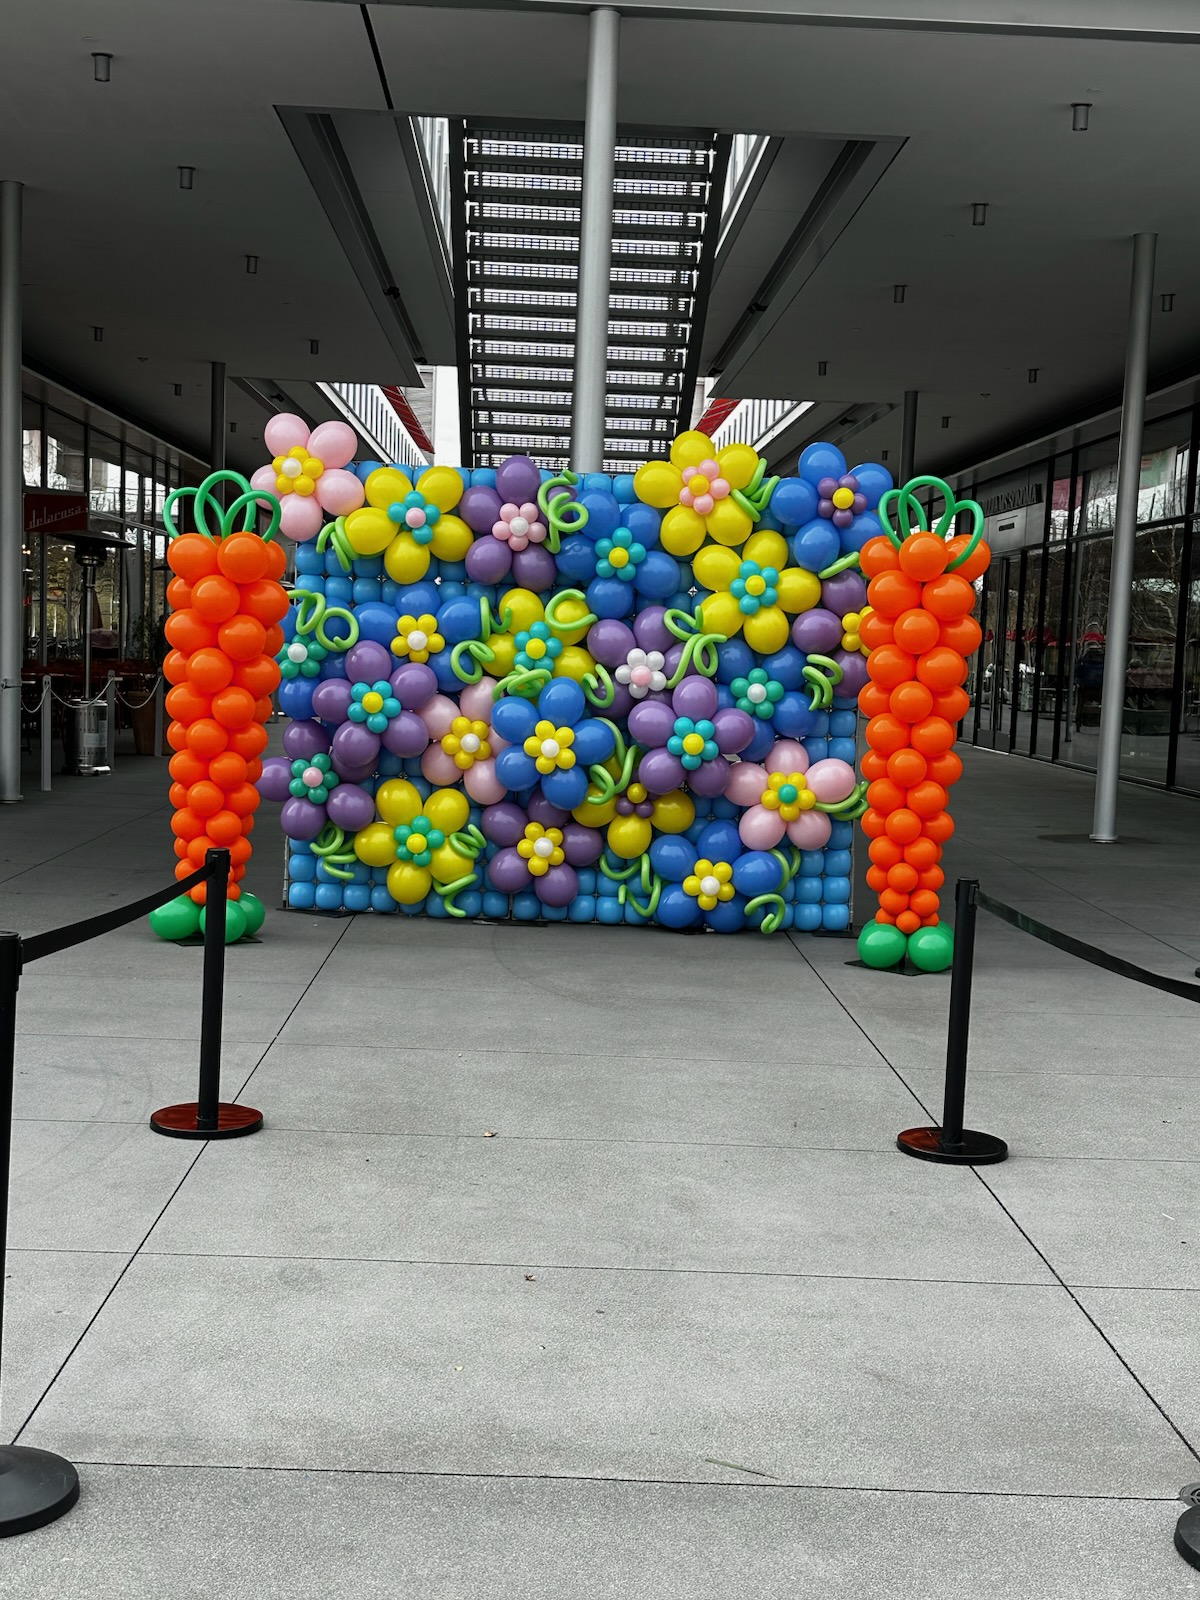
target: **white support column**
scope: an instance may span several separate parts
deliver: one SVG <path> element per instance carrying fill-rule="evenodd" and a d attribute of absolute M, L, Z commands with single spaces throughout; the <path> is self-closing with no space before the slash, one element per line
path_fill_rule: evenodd
<path fill-rule="evenodd" d="M 22 596 L 23 568 L 23 473 L 21 401 L 21 278 L 22 184 L 11 179 L 0 181 L 0 804 L 21 800 L 21 673 L 24 639 Z"/>
<path fill-rule="evenodd" d="M 619 44 L 619 14 L 605 7 L 591 12 L 590 27 L 577 295 L 571 467 L 582 474 L 603 469 L 612 234 L 613 189 Z"/>
<path fill-rule="evenodd" d="M 1150 328 L 1157 234 L 1140 232 L 1134 238 L 1123 400 L 1119 447 L 1117 492 L 1110 569 L 1110 582 L 1093 820 L 1091 839 L 1099 844 L 1117 841 L 1116 817 L 1127 668 L 1138 499 L 1148 367 Z"/>

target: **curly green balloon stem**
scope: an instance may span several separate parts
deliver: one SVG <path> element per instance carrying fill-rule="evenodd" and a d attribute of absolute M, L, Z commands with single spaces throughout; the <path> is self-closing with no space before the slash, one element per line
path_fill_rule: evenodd
<path fill-rule="evenodd" d="M 604 709 L 611 706 L 615 699 L 615 686 L 606 668 L 598 662 L 595 673 L 584 674 L 583 685 L 585 695 L 590 704 L 600 709 Z"/>
<path fill-rule="evenodd" d="M 626 745 L 623 732 L 619 726 L 608 718 L 598 718 L 612 733 L 614 737 L 614 755 L 619 763 L 624 761 L 626 753 Z"/>
<path fill-rule="evenodd" d="M 899 548 L 905 538 L 924 527 L 925 513 L 916 497 L 916 491 L 923 487 L 932 488 L 944 502 L 945 510 L 932 531 L 940 538 L 946 538 L 959 514 L 966 513 L 971 517 L 972 532 L 966 548 L 947 566 L 947 571 L 953 571 L 970 557 L 982 537 L 984 518 L 981 506 L 972 499 L 958 500 L 948 483 L 935 475 L 924 475 L 909 480 L 904 486 L 886 491 L 880 500 L 877 513 L 887 535 L 895 547 Z M 903 519 L 904 533 L 900 531 L 892 515 L 893 506 Z"/>
<path fill-rule="evenodd" d="M 639 869 L 639 863 L 643 857 L 638 857 L 625 868 L 621 870 L 610 868 L 605 857 L 601 857 L 599 865 L 600 870 L 605 877 L 614 882 L 623 883 L 634 875 Z"/>
<path fill-rule="evenodd" d="M 548 532 L 546 547 L 553 555 L 559 552 L 561 535 L 580 532 L 589 520 L 588 509 L 572 499 L 570 491 L 580 482 L 577 474 L 565 469 L 562 473 L 548 480 L 539 487 L 536 498 L 539 507 L 546 519 Z"/>
<path fill-rule="evenodd" d="M 481 638 L 485 639 L 492 634 L 505 632 L 510 629 L 512 618 L 511 606 L 505 606 L 498 620 L 492 610 L 487 597 L 480 597 Z"/>
<path fill-rule="evenodd" d="M 621 759 L 621 769 L 616 781 L 615 789 L 618 794 L 624 793 L 632 780 L 634 771 L 641 757 L 641 750 L 638 745 L 634 744 L 626 748 Z"/>
<path fill-rule="evenodd" d="M 332 523 L 326 525 L 317 536 L 317 549 L 322 552 L 331 544 L 344 571 L 350 572 L 355 553 L 345 532 L 344 518 L 339 517 Z"/>
<path fill-rule="evenodd" d="M 786 907 L 786 903 L 778 893 L 767 893 L 754 898 L 746 903 L 745 910 L 747 915 L 762 907 L 770 906 L 774 909 L 766 911 L 759 925 L 759 931 L 767 934 L 776 932 L 783 923 Z"/>
<path fill-rule="evenodd" d="M 840 683 L 844 677 L 844 670 L 836 661 L 823 654 L 812 653 L 808 655 L 808 662 L 817 666 L 823 673 L 827 675 L 832 685 Z"/>
<path fill-rule="evenodd" d="M 558 592 L 545 608 L 544 619 L 548 627 L 557 634 L 566 634 L 591 627 L 599 619 L 590 611 L 586 611 L 585 615 L 570 621 L 560 621 L 557 614 L 560 606 L 569 600 L 582 602 L 586 606 L 586 597 L 579 589 L 565 589 Z"/>
<path fill-rule="evenodd" d="M 799 858 L 793 854 L 792 860 L 781 850 L 776 848 L 768 852 L 780 864 L 783 874 L 781 887 L 786 887 L 794 878 L 799 867 Z"/>
<path fill-rule="evenodd" d="M 589 769 L 590 782 L 598 791 L 597 795 L 587 795 L 587 803 L 598 807 L 606 804 L 614 798 L 617 791 L 613 777 L 605 767 L 597 764 Z"/>
<path fill-rule="evenodd" d="M 450 835 L 449 844 L 455 852 L 466 859 L 474 861 L 486 846 L 486 838 L 476 825 L 471 824 L 466 828 Z"/>
<path fill-rule="evenodd" d="M 356 617 L 346 608 L 326 606 L 323 614 L 318 621 L 314 630 L 317 639 L 326 649 L 339 652 L 351 649 L 358 641 L 360 634 L 360 628 Z M 348 630 L 346 636 L 332 640 L 325 631 L 326 623 L 332 618 L 339 618 L 345 621 Z"/>
<path fill-rule="evenodd" d="M 355 861 L 354 852 L 345 848 L 345 835 L 342 829 L 328 822 L 310 846 L 311 852 L 320 859 L 327 875 L 342 880 L 348 880 L 354 877 L 353 869 L 346 870 L 346 865 Z"/>
<path fill-rule="evenodd" d="M 454 646 L 451 652 L 451 667 L 456 676 L 465 684 L 474 684 L 479 682 L 483 675 L 482 663 L 491 663 L 495 658 L 495 652 L 487 645 L 479 640 L 465 640 Z M 462 665 L 464 655 L 470 655 L 474 668 L 473 673 Z"/>
<path fill-rule="evenodd" d="M 664 612 L 663 621 L 668 630 L 680 641 L 686 641 L 701 630 L 698 616 L 678 608 L 669 608 Z"/>
<path fill-rule="evenodd" d="M 815 668 L 805 665 L 802 675 L 811 688 L 810 709 L 814 711 L 828 707 L 832 701 L 832 687 L 826 677 Z"/>
<path fill-rule="evenodd" d="M 841 573 L 861 566 L 859 553 L 855 551 L 838 559 L 817 574 L 818 578 L 823 581 Z"/>
<path fill-rule="evenodd" d="M 434 884 L 435 892 L 442 898 L 444 907 L 448 915 L 465 919 L 468 913 L 455 903 L 456 896 L 475 885 L 479 881 L 476 873 L 472 872 L 446 885 Z"/>
<path fill-rule="evenodd" d="M 662 890 L 662 881 L 655 873 L 650 882 L 646 882 L 645 870 L 643 870 L 643 892 L 649 893 L 646 903 L 640 902 L 627 883 L 621 883 L 618 893 L 618 903 L 631 905 L 638 914 L 647 919 L 653 916 L 657 910 Z M 643 869 L 646 865 L 646 858 L 642 857 Z"/>
<path fill-rule="evenodd" d="M 716 646 L 720 643 L 726 642 L 727 636 L 719 633 L 693 633 L 686 638 L 683 652 L 675 670 L 667 681 L 667 688 L 675 688 L 686 674 L 690 667 L 694 666 L 697 672 L 709 678 L 715 675 L 719 660 Z"/>
<path fill-rule="evenodd" d="M 286 591 L 288 601 L 298 603 L 298 611 L 295 623 L 295 630 L 297 635 L 313 632 L 324 615 L 326 602 L 322 595 L 299 587 Z"/>
<path fill-rule="evenodd" d="M 493 699 L 498 700 L 506 693 L 530 699 L 536 699 L 545 685 L 553 676 L 548 668 L 525 669 L 517 668 L 496 684 L 493 693 Z"/>
<path fill-rule="evenodd" d="M 239 511 L 245 511 L 245 517 L 241 531 L 253 533 L 257 508 L 261 503 L 270 509 L 269 527 L 262 536 L 265 542 L 272 539 L 280 524 L 281 507 L 278 497 L 264 490 L 253 489 L 250 483 L 243 475 L 226 469 L 211 473 L 198 487 L 182 487 L 173 491 L 164 502 L 163 519 L 169 538 L 179 537 L 179 532 L 172 515 L 174 508 L 186 498 L 194 499 L 193 509 L 197 532 L 209 540 L 213 540 L 206 514 L 215 515 L 218 539 L 232 533 Z M 213 491 L 216 485 L 224 482 L 234 483 L 241 491 L 226 511 Z"/>

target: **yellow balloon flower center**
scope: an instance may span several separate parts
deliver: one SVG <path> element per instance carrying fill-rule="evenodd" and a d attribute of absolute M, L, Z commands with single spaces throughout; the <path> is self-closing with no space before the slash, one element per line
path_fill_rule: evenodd
<path fill-rule="evenodd" d="M 705 743 L 704 737 L 698 733 L 691 733 L 684 736 L 682 743 L 685 754 L 702 755 Z"/>
<path fill-rule="evenodd" d="M 697 473 L 689 479 L 687 486 L 693 495 L 701 495 L 709 492 L 709 480 L 703 473 Z"/>
<path fill-rule="evenodd" d="M 538 637 L 531 637 L 525 647 L 525 652 L 530 659 L 536 660 L 542 658 L 546 653 L 546 642 Z"/>
<path fill-rule="evenodd" d="M 755 575 L 745 579 L 745 588 L 747 593 L 756 596 L 761 596 L 765 591 L 767 587 L 766 580 L 760 575 Z"/>
<path fill-rule="evenodd" d="M 614 546 L 608 554 L 607 559 L 612 567 L 620 569 L 629 563 L 629 551 L 621 546 Z"/>
<path fill-rule="evenodd" d="M 382 695 L 376 691 L 370 691 L 363 696 L 362 704 L 365 711 L 369 714 L 377 713 L 382 710 L 384 702 Z"/>
<path fill-rule="evenodd" d="M 854 493 L 849 487 L 843 486 L 836 489 L 832 497 L 832 502 L 835 508 L 842 510 L 851 509 L 854 499 Z"/>
<path fill-rule="evenodd" d="M 642 784 L 635 782 L 629 785 L 626 791 L 626 797 L 634 806 L 645 802 L 647 798 L 647 791 Z"/>

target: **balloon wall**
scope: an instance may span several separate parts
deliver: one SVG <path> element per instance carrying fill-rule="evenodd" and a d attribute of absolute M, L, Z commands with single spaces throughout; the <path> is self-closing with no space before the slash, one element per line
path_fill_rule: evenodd
<path fill-rule="evenodd" d="M 833 445 L 810 445 L 789 477 L 768 477 L 764 460 L 743 443 L 720 448 L 694 430 L 633 475 L 550 473 L 518 455 L 494 469 L 429 468 L 414 478 L 398 466 L 354 460 L 358 443 L 349 427 L 277 416 L 266 429 L 273 458 L 250 482 L 280 499 L 282 531 L 295 539 L 296 578 L 279 652 L 284 755 L 265 760 L 257 789 L 278 811 L 287 851 L 287 901 L 294 909 L 661 925 L 675 929 L 844 931 L 850 927 L 851 845 L 872 778 L 855 772 L 858 697 L 883 692 L 868 672 L 868 651 L 886 640 L 870 610 L 860 551 L 883 551 L 939 627 L 933 586 L 965 583 L 953 574 L 909 580 L 877 511 L 894 486 L 882 465 L 849 466 Z M 907 648 L 915 692 L 923 694 L 928 652 Z M 959 612 L 958 661 L 970 643 Z M 872 583 L 891 572 L 880 553 Z"/>

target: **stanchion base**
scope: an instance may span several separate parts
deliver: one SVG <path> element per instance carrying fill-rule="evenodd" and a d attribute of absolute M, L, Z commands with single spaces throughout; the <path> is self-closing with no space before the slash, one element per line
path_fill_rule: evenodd
<path fill-rule="evenodd" d="M 1008 1147 L 1005 1141 L 985 1133 L 964 1129 L 961 1143 L 947 1148 L 942 1146 L 942 1129 L 934 1127 L 906 1129 L 897 1136 L 897 1146 L 905 1153 L 918 1159 L 941 1164 L 974 1165 L 999 1163 L 1008 1158 Z"/>
<path fill-rule="evenodd" d="M 79 1481 L 75 1467 L 63 1457 L 36 1448 L 17 1446 L 0 1446 L 0 1537 L 7 1537 L 32 1531 L 57 1519 L 73 1507 L 79 1497 Z"/>
<path fill-rule="evenodd" d="M 1176 1550 L 1192 1567 L 1200 1569 L 1200 1506 L 1193 1505 L 1182 1514 L 1177 1523 L 1174 1535 L 1174 1542 Z"/>
<path fill-rule="evenodd" d="M 260 1130 L 264 1120 L 261 1112 L 248 1106 L 223 1102 L 218 1104 L 218 1123 L 215 1129 L 202 1129 L 199 1125 L 199 1105 L 191 1102 L 164 1107 L 150 1116 L 150 1125 L 153 1130 L 166 1136 L 188 1139 L 227 1139 L 251 1134 Z"/>

